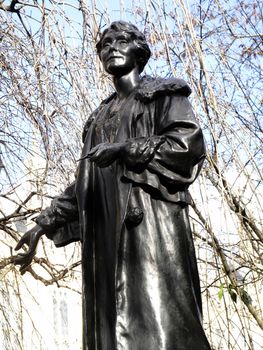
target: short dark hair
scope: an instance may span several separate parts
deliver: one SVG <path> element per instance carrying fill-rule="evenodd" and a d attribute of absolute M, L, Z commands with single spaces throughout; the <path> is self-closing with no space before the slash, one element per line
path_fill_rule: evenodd
<path fill-rule="evenodd" d="M 138 48 L 138 59 L 137 61 L 140 73 L 142 72 L 149 59 L 151 55 L 151 52 L 149 47 L 146 41 L 145 35 L 141 32 L 139 30 L 136 26 L 130 23 L 123 21 L 116 21 L 111 23 L 111 24 L 108 28 L 104 30 L 100 38 L 100 39 L 96 45 L 97 52 L 100 58 L 100 54 L 102 49 L 102 43 L 103 39 L 108 32 L 110 31 L 123 32 L 128 33 L 135 42 Z"/>

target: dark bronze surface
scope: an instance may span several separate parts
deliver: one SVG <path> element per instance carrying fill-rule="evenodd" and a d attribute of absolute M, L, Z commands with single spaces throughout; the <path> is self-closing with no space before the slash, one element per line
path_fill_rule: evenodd
<path fill-rule="evenodd" d="M 103 34 L 97 46 L 98 53 L 106 71 L 113 76 L 116 92 L 108 98 L 93 112 L 84 128 L 83 137 L 84 144 L 75 182 L 65 190 L 63 194 L 52 201 L 51 206 L 43 211 L 36 220 L 38 225 L 22 237 L 16 249 L 20 249 L 24 243 L 29 245 L 28 252 L 14 257 L 14 263 L 20 265 L 23 273 L 31 262 L 40 236 L 45 233 L 59 247 L 77 240 L 82 242 L 83 296 L 83 350 L 210 350 L 209 346 L 201 324 L 202 312 L 199 279 L 191 231 L 188 216 L 188 205 L 192 202 L 187 188 L 196 178 L 202 165 L 205 154 L 202 132 L 194 117 L 188 98 L 191 90 L 183 80 L 172 78 L 168 79 L 145 77 L 141 79 L 140 74 L 151 53 L 143 35 L 137 28 L 124 22 L 115 22 Z"/>

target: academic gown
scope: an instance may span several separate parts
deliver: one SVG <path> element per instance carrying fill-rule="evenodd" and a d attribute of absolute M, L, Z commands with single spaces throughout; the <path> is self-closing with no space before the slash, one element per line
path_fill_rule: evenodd
<path fill-rule="evenodd" d="M 84 128 L 83 136 L 84 144 L 75 182 L 67 188 L 63 194 L 52 201 L 51 206 L 42 212 L 36 222 L 45 229 L 49 238 L 59 247 L 77 240 L 82 241 L 83 301 L 83 350 L 206 350 L 210 348 L 202 327 L 202 310 L 198 271 L 188 215 L 188 206 L 192 200 L 187 189 L 198 175 L 205 156 L 204 142 L 200 127 L 194 117 L 188 98 L 191 90 L 183 80 L 173 78 L 168 79 L 144 77 L 140 84 L 127 98 L 119 111 L 115 109 L 116 92 L 107 99 L 93 112 Z M 129 143 L 127 153 L 108 167 L 100 168 L 85 157 L 94 146 L 104 142 L 113 143 Z M 136 151 L 138 145 L 147 146 L 153 138 L 162 140 L 151 157 L 143 164 L 137 164 Z"/>

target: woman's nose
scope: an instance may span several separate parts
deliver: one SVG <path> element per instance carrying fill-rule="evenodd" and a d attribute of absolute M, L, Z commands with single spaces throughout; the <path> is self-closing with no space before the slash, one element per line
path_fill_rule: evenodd
<path fill-rule="evenodd" d="M 117 51 L 117 41 L 113 41 L 110 46 L 109 50 L 112 51 Z"/>

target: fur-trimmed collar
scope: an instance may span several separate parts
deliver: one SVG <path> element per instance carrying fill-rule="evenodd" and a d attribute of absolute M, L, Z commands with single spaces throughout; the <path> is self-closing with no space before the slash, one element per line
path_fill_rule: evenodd
<path fill-rule="evenodd" d="M 135 96 L 135 98 L 144 102 L 149 102 L 159 96 L 168 94 L 168 95 L 172 94 L 176 94 L 188 97 L 191 92 L 190 88 L 184 80 L 176 78 L 167 78 L 167 79 L 159 77 L 155 78 L 148 76 L 144 76 L 139 87 L 137 89 Z"/>
<path fill-rule="evenodd" d="M 164 78 L 158 77 L 154 78 L 150 76 L 143 76 L 141 80 L 140 85 L 136 88 L 135 95 L 135 99 L 139 100 L 143 102 L 149 102 L 153 100 L 157 97 L 164 95 L 168 95 L 175 94 L 188 97 L 191 93 L 191 90 L 189 86 L 184 80 L 172 77 L 173 78 Z M 101 106 L 108 103 L 116 97 L 117 93 L 115 92 L 107 98 L 101 102 Z"/>

